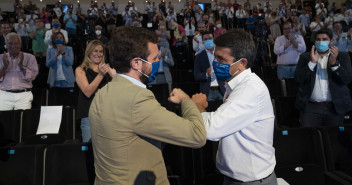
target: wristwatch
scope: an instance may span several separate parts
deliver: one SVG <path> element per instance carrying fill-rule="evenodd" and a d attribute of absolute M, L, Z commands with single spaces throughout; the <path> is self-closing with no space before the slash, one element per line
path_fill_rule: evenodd
<path fill-rule="evenodd" d="M 330 65 L 330 67 L 334 67 L 339 66 L 339 62 L 337 60 L 336 63 L 332 65 Z"/>
<path fill-rule="evenodd" d="M 22 71 L 26 70 L 26 66 L 22 66 L 24 67 L 20 67 L 20 71 L 22 72 Z"/>

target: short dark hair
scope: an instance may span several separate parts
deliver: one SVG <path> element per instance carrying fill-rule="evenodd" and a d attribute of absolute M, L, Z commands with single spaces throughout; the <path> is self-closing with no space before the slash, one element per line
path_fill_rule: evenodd
<path fill-rule="evenodd" d="M 1 27 L 3 24 L 7 25 L 5 24 L 10 25 L 10 23 L 5 21 L 2 21 L 0 24 Z"/>
<path fill-rule="evenodd" d="M 256 48 L 251 34 L 246 32 L 242 29 L 233 29 L 221 35 L 216 38 L 215 38 L 214 42 L 217 47 L 221 47 L 228 48 L 231 50 L 231 55 L 235 58 L 234 62 L 235 61 L 242 58 L 246 58 L 247 60 L 247 64 L 246 68 L 250 68 L 253 64 L 256 57 Z"/>
<path fill-rule="evenodd" d="M 211 34 L 213 37 L 214 39 L 214 35 L 213 32 L 209 31 L 204 31 L 206 32 L 202 32 L 201 35 L 202 40 L 203 40 L 203 36 L 209 34 Z"/>
<path fill-rule="evenodd" d="M 317 31 L 314 39 L 316 40 L 317 36 L 320 34 L 324 34 L 328 35 L 328 36 L 330 39 L 331 41 L 333 38 L 333 34 L 331 30 L 327 28 L 323 28 Z"/>
<path fill-rule="evenodd" d="M 141 58 L 146 60 L 150 53 L 148 49 L 148 43 L 150 42 L 156 44 L 157 42 L 157 38 L 155 32 L 149 30 L 144 28 L 138 27 L 130 27 L 122 26 L 117 28 L 112 32 L 108 47 L 109 50 L 111 63 L 114 69 L 119 73 L 127 73 L 130 71 L 131 67 L 130 61 L 134 58 Z"/>

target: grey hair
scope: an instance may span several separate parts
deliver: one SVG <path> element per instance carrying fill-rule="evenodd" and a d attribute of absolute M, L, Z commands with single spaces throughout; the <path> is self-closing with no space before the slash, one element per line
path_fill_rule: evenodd
<path fill-rule="evenodd" d="M 8 33 L 5 38 L 5 43 L 8 44 L 10 40 L 11 37 L 15 37 L 19 40 L 21 45 L 22 45 L 22 41 L 20 36 L 16 33 L 14 32 L 10 32 L 12 33 Z"/>

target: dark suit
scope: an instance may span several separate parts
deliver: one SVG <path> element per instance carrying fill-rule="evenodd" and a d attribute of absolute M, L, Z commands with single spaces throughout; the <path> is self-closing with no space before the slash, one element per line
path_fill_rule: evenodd
<path fill-rule="evenodd" d="M 202 52 L 197 55 L 196 56 L 194 64 L 194 76 L 195 80 L 200 82 L 200 92 L 204 94 L 208 95 L 210 87 L 211 78 L 209 76 L 207 79 L 206 72 L 207 70 L 210 66 L 209 59 L 206 50 L 203 50 Z M 224 94 L 226 90 L 224 86 L 224 81 L 217 80 L 221 91 L 222 95 Z"/>
<path fill-rule="evenodd" d="M 1 54 L 5 53 L 3 52 L 8 50 L 5 49 L 5 37 L 2 35 L 0 35 L 0 54 Z"/>
<path fill-rule="evenodd" d="M 334 72 L 328 65 L 327 69 L 328 79 L 332 102 L 333 107 L 338 115 L 343 115 L 348 111 L 352 110 L 352 103 L 350 94 L 347 85 L 351 82 L 352 78 L 352 73 L 351 62 L 348 54 L 343 52 L 339 52 L 337 59 L 340 65 Z M 299 90 L 298 95 L 296 101 L 296 106 L 302 113 L 305 109 L 310 100 L 313 90 L 315 83 L 317 67 L 316 65 L 313 71 L 311 71 L 308 65 L 310 58 L 310 51 L 301 55 L 297 65 L 295 75 L 295 79 L 299 86 Z"/>

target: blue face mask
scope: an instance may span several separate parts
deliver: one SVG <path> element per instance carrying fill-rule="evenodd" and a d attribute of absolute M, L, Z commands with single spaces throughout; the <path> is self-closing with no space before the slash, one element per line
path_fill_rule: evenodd
<path fill-rule="evenodd" d="M 58 28 L 59 26 L 59 24 L 58 23 L 54 23 L 53 26 L 54 28 Z"/>
<path fill-rule="evenodd" d="M 213 40 L 206 40 L 205 42 L 204 40 L 204 45 L 206 49 L 210 49 L 214 47 L 214 43 Z"/>
<path fill-rule="evenodd" d="M 62 44 L 63 46 L 64 42 L 64 41 L 60 39 L 56 39 L 55 41 L 55 45 L 57 45 Z"/>
<path fill-rule="evenodd" d="M 223 81 L 225 81 L 229 79 L 233 76 L 239 72 L 239 70 L 232 74 L 230 74 L 230 67 L 235 64 L 242 60 L 242 58 L 237 61 L 231 64 L 224 64 L 219 62 L 213 61 L 213 69 L 217 79 Z"/>
<path fill-rule="evenodd" d="M 157 76 L 160 63 L 159 61 L 158 61 L 151 63 L 145 60 L 140 58 L 139 60 L 140 60 L 151 65 L 152 65 L 152 70 L 150 75 L 148 75 L 139 70 L 136 71 L 138 71 L 145 76 L 148 77 L 148 81 L 149 83 L 155 80 Z"/>
<path fill-rule="evenodd" d="M 318 52 L 326 52 L 329 48 L 329 41 L 316 41 L 315 44 L 315 46 Z"/>

